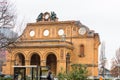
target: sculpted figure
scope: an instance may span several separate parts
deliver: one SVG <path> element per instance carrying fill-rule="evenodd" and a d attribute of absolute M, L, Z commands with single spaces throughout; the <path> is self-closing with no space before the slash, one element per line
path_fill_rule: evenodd
<path fill-rule="evenodd" d="M 55 12 L 51 12 L 51 18 L 50 16 L 51 20 L 53 20 L 56 21 L 54 20 L 58 17 L 56 17 L 56 13 Z"/>
<path fill-rule="evenodd" d="M 40 21 L 44 20 L 43 19 L 43 12 L 42 14 L 41 12 L 37 18 L 37 22 Z"/>

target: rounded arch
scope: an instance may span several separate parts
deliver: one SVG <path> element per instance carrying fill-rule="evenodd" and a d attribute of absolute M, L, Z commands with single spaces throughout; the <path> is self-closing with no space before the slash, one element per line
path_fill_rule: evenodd
<path fill-rule="evenodd" d="M 23 54 L 26 60 L 26 55 L 24 51 L 19 51 L 21 50 L 13 52 L 11 56 L 13 61 L 14 59 L 15 61 L 15 58 L 18 53 L 22 53 L 22 56 Z"/>
<path fill-rule="evenodd" d="M 80 44 L 79 51 L 80 49 L 79 53 L 79 57 L 84 57 L 85 56 L 84 51 L 84 47 L 85 49 L 84 44 Z"/>
<path fill-rule="evenodd" d="M 66 55 L 69 54 L 71 56 L 72 51 L 68 51 L 67 50 Z"/>
<path fill-rule="evenodd" d="M 30 65 L 36 65 L 40 66 L 40 64 L 41 60 L 40 62 L 41 59 L 38 53 L 32 53 L 30 60 Z"/>
<path fill-rule="evenodd" d="M 15 57 L 14 61 L 14 65 L 25 65 L 25 57 L 23 53 L 19 52 L 20 53 L 17 53 L 13 56 L 15 56 L 14 59 Z"/>
<path fill-rule="evenodd" d="M 48 66 L 51 71 L 52 71 L 54 75 L 56 75 L 57 65 L 57 57 L 56 56 L 53 52 L 49 52 L 47 56 L 46 57 L 46 66 Z"/>
<path fill-rule="evenodd" d="M 71 61 L 72 55 L 72 51 L 70 50 L 66 52 L 66 57 L 69 57 L 70 62 Z"/>
<path fill-rule="evenodd" d="M 40 56 L 40 60 L 42 57 L 41 52 L 37 51 L 30 51 L 28 52 L 29 56 L 28 54 L 26 59 L 29 60 L 31 59 L 32 55 L 36 53 L 37 54 Z"/>
<path fill-rule="evenodd" d="M 43 59 L 47 59 L 47 56 L 51 53 L 55 55 L 58 61 L 59 57 L 60 58 L 58 53 L 54 50 L 49 50 L 45 52 L 43 56 Z"/>

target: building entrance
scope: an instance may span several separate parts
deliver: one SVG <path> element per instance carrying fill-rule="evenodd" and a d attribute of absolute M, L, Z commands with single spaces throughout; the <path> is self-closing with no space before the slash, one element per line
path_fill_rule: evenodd
<path fill-rule="evenodd" d="M 30 63 L 31 65 L 35 65 L 40 66 L 40 56 L 36 53 L 34 53 L 31 57 L 31 62 Z"/>
<path fill-rule="evenodd" d="M 53 73 L 55 76 L 56 74 L 57 64 L 57 60 L 56 56 L 52 53 L 50 53 L 47 57 L 46 67 L 47 65 Z"/>
<path fill-rule="evenodd" d="M 25 58 L 23 54 L 22 53 L 18 53 L 16 56 L 15 61 L 15 65 L 25 65 Z"/>
<path fill-rule="evenodd" d="M 26 74 L 26 68 L 24 67 L 14 67 L 14 80 L 26 80 L 26 76 L 25 78 Z"/>
<path fill-rule="evenodd" d="M 41 66 L 32 65 L 28 66 L 14 66 L 14 80 L 46 80 L 48 72 L 48 67 L 46 66 Z M 26 70 L 29 69 L 30 69 L 30 73 L 26 74 Z"/>

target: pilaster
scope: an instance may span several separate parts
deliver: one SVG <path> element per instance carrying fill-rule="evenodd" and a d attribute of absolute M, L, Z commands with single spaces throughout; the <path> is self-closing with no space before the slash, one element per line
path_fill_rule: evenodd
<path fill-rule="evenodd" d="M 10 74 L 13 75 L 14 73 L 14 68 L 15 60 L 11 60 L 11 65 Z"/>
<path fill-rule="evenodd" d="M 66 72 L 66 60 L 58 60 L 57 63 L 57 74 L 61 73 L 62 71 L 62 73 Z"/>
<path fill-rule="evenodd" d="M 29 65 L 27 66 L 29 66 L 30 64 L 30 60 L 25 60 L 25 66 Z M 26 75 L 30 75 L 30 68 L 26 68 Z"/>
<path fill-rule="evenodd" d="M 46 60 L 41 60 L 41 66 L 46 66 Z"/>

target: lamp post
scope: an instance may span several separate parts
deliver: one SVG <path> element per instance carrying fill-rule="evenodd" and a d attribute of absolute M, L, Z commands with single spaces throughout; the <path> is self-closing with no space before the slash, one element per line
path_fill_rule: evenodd
<path fill-rule="evenodd" d="M 103 64 L 102 67 L 103 69 L 102 74 L 104 80 L 105 77 L 105 68 L 106 58 L 104 56 L 103 60 Z"/>
<path fill-rule="evenodd" d="M 66 73 L 68 73 L 68 65 L 70 62 L 70 55 L 68 53 L 66 56 Z"/>

